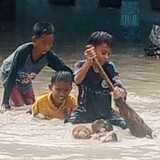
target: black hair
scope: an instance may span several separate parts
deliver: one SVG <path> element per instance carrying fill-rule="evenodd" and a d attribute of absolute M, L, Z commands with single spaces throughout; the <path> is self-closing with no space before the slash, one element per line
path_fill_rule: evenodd
<path fill-rule="evenodd" d="M 72 83 L 73 79 L 73 75 L 68 71 L 60 71 L 56 72 L 52 75 L 51 80 L 51 84 L 55 84 L 56 82 L 60 82 L 61 81 L 67 83 Z"/>
<path fill-rule="evenodd" d="M 33 34 L 36 36 L 40 36 L 44 34 L 48 35 L 53 34 L 54 34 L 55 30 L 53 25 L 51 23 L 43 22 L 38 22 L 40 23 L 36 23 L 33 27 Z"/>
<path fill-rule="evenodd" d="M 89 44 L 93 44 L 91 45 L 95 46 L 105 43 L 110 47 L 114 46 L 113 45 L 113 39 L 112 35 L 104 31 L 95 31 L 97 32 L 93 32 L 90 37 L 88 45 Z"/>

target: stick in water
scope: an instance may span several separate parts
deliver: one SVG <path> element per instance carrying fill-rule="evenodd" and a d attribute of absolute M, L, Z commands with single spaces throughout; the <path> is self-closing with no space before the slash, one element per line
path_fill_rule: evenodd
<path fill-rule="evenodd" d="M 130 107 L 129 106 L 124 99 L 120 97 L 121 98 L 119 98 L 115 100 L 117 105 L 118 105 L 120 114 L 124 119 L 125 120 L 132 135 L 141 138 L 146 137 L 153 138 L 152 133 L 153 131 L 134 110 Z M 94 60 L 100 71 L 100 74 L 106 82 L 109 87 L 111 91 L 114 91 L 114 87 L 108 76 L 102 67 L 96 57 Z"/>

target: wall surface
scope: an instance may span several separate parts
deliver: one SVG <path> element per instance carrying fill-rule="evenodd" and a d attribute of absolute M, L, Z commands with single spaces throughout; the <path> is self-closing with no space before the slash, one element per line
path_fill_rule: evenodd
<path fill-rule="evenodd" d="M 19 22 L 29 26 L 33 25 L 35 22 L 42 21 L 48 21 L 54 24 L 55 28 L 60 31 L 67 32 L 74 32 L 79 33 L 87 31 L 91 32 L 95 30 L 107 30 L 112 33 L 119 34 L 120 31 L 121 33 L 120 26 L 120 9 L 113 9 L 103 8 L 99 6 L 98 5 L 98 0 L 76 0 L 76 5 L 74 6 L 58 6 L 50 5 L 48 1 L 46 0 L 17 0 L 16 3 L 16 22 Z M 149 4 L 149 0 L 140 0 L 140 29 L 142 36 L 143 34 L 147 34 L 150 30 L 153 23 L 160 21 L 160 12 L 156 11 L 152 11 Z"/>

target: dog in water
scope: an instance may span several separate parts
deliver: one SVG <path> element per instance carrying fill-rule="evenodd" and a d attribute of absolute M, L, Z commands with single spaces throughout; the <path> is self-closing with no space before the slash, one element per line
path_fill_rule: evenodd
<path fill-rule="evenodd" d="M 75 139 L 96 139 L 102 142 L 116 142 L 118 140 L 117 137 L 116 133 L 113 132 L 113 128 L 110 122 L 102 119 L 99 119 L 90 124 L 80 124 L 76 125 L 74 129 L 72 130 L 72 134 Z"/>

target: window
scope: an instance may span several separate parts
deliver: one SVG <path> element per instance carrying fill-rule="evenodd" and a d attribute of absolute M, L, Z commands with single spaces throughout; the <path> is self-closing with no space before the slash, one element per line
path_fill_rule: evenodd
<path fill-rule="evenodd" d="M 49 3 L 53 5 L 63 5 L 74 6 L 75 4 L 75 0 L 49 0 Z"/>
<path fill-rule="evenodd" d="M 153 11 L 154 10 L 160 11 L 160 0 L 150 0 L 150 4 Z"/>
<path fill-rule="evenodd" d="M 103 7 L 114 8 L 120 8 L 122 3 L 122 0 L 99 0 L 99 6 Z"/>

